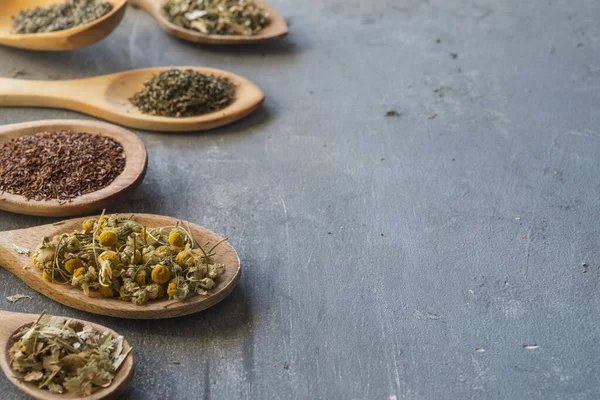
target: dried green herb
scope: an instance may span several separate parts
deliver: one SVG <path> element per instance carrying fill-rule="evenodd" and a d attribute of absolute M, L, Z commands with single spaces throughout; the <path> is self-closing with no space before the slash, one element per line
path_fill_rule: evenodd
<path fill-rule="evenodd" d="M 232 82 L 227 78 L 204 74 L 190 69 L 186 70 L 171 69 L 162 72 L 144 84 L 144 88 L 133 96 L 130 100 L 138 109 L 144 113 L 153 115 L 180 118 L 201 115 L 219 110 L 231 104 L 235 96 L 235 88 Z"/>
<path fill-rule="evenodd" d="M 250 36 L 255 35 L 270 23 L 269 14 L 258 6 L 251 0 L 168 0 L 164 7 L 165 14 L 170 21 L 186 29 L 194 30 L 205 34 L 228 35 L 239 35 Z"/>
<path fill-rule="evenodd" d="M 22 255 L 30 256 L 30 250 L 27 248 L 19 246 L 13 243 L 12 245 L 15 252 Z"/>
<path fill-rule="evenodd" d="M 78 26 L 87 24 L 100 18 L 107 14 L 113 9 L 113 5 L 108 2 L 99 2 L 95 0 L 67 0 L 66 3 L 50 5 L 46 7 L 37 7 L 33 9 L 25 9 L 20 11 L 18 15 L 12 17 L 14 33 L 19 34 L 44 33 L 65 30 Z"/>
<path fill-rule="evenodd" d="M 0 147 L 0 193 L 6 192 L 38 201 L 55 199 L 67 201 L 85 194 L 99 190 L 109 185 L 125 169 L 126 159 L 122 145 L 110 137 L 79 132 L 65 131 L 44 132 L 29 136 L 25 136 L 10 140 Z"/>
<path fill-rule="evenodd" d="M 130 218 L 124 218 L 117 215 L 103 216 L 98 219 L 89 219 L 84 222 L 80 231 L 44 239 L 33 255 L 33 264 L 40 269 L 45 280 L 81 287 L 85 294 L 91 296 L 90 289 L 97 290 L 102 297 L 115 297 L 138 304 L 143 304 L 151 300 L 161 299 L 167 295 L 171 299 L 182 299 L 196 294 L 207 295 L 218 283 L 218 278 L 224 270 L 224 265 L 213 262 L 214 251 L 222 242 L 217 243 L 208 250 L 196 245 L 190 231 L 181 225 L 155 228 L 148 228 Z"/>
<path fill-rule="evenodd" d="M 92 393 L 95 387 L 109 387 L 116 373 L 131 350 L 124 350 L 124 338 L 120 336 L 115 337 L 109 332 L 99 332 L 94 327 L 63 318 L 42 314 L 36 322 L 20 329 L 13 337 L 15 341 L 9 351 L 11 369 L 23 374 L 23 381 L 37 384 L 39 388 L 44 388 L 53 393 L 71 393 L 88 396 Z"/>
<path fill-rule="evenodd" d="M 9 302 L 14 303 L 20 300 L 25 299 L 31 299 L 31 297 L 27 295 L 21 294 L 14 294 L 16 295 L 8 296 L 6 298 Z"/>

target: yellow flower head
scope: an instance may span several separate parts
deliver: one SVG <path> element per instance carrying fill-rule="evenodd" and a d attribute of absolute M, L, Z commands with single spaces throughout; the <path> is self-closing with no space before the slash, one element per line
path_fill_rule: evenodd
<path fill-rule="evenodd" d="M 83 233 L 91 233 L 94 228 L 95 220 L 93 219 L 87 219 L 89 220 L 85 220 L 82 225 L 82 229 Z"/>
<path fill-rule="evenodd" d="M 52 277 L 52 273 L 51 270 L 45 269 L 44 269 L 42 273 L 42 275 L 43 279 L 49 282 L 51 282 L 53 281 Z"/>
<path fill-rule="evenodd" d="M 112 248 L 116 246 L 118 242 L 118 238 L 116 233 L 112 231 L 106 230 L 101 233 L 98 239 L 98 242 L 102 245 L 107 247 Z"/>
<path fill-rule="evenodd" d="M 135 278 L 135 281 L 138 285 L 142 286 L 146 285 L 146 279 L 147 275 L 146 271 L 142 271 L 138 273 Z"/>
<path fill-rule="evenodd" d="M 114 252 L 110 251 L 106 251 L 99 256 L 100 259 L 105 260 L 110 262 L 112 268 L 114 269 L 118 269 L 121 265 L 121 260 L 119 256 Z"/>
<path fill-rule="evenodd" d="M 73 274 L 74 277 L 79 277 L 85 274 L 86 271 L 84 267 L 82 267 L 75 270 L 75 272 Z"/>
<path fill-rule="evenodd" d="M 134 264 L 139 264 L 142 260 L 142 255 L 140 251 L 136 249 L 134 257 Z"/>
<path fill-rule="evenodd" d="M 151 276 L 152 277 L 152 281 L 159 284 L 163 284 L 167 282 L 171 279 L 171 273 L 169 269 L 165 266 L 161 265 L 157 265 L 153 268 Z"/>
<path fill-rule="evenodd" d="M 168 297 L 173 297 L 176 295 L 177 291 L 177 285 L 176 280 L 170 282 L 167 289 L 167 294 L 170 296 Z"/>
<path fill-rule="evenodd" d="M 84 266 L 80 258 L 73 258 L 69 260 L 64 264 L 64 266 L 65 270 L 70 274 L 72 274 L 78 269 Z"/>
<path fill-rule="evenodd" d="M 100 288 L 98 290 L 101 296 L 109 298 L 114 296 L 114 294 L 112 288 L 109 286 L 100 286 Z"/>
<path fill-rule="evenodd" d="M 170 234 L 168 238 L 168 241 L 170 245 L 177 247 L 183 247 L 185 243 L 185 239 L 184 235 L 180 232 L 176 230 L 175 230 L 170 233 Z"/>

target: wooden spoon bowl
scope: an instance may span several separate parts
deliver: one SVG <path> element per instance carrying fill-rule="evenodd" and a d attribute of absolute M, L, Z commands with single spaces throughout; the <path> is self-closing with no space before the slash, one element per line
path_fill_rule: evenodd
<path fill-rule="evenodd" d="M 271 20 L 270 24 L 253 36 L 204 34 L 200 32 L 183 28 L 171 22 L 165 15 L 163 8 L 168 0 L 128 0 L 131 5 L 142 8 L 155 18 L 163 29 L 170 34 L 181 39 L 197 43 L 229 45 L 234 44 L 242 44 L 257 43 L 272 40 L 287 35 L 288 31 L 288 27 L 282 16 L 274 9 L 262 0 L 254 0 L 257 5 L 269 13 Z"/>
<path fill-rule="evenodd" d="M 12 139 L 45 131 L 55 131 L 68 130 L 98 134 L 115 139 L 122 145 L 126 156 L 126 164 L 123 172 L 109 185 L 97 191 L 77 197 L 71 201 L 64 201 L 54 200 L 42 201 L 28 200 L 23 196 L 0 192 L 0 210 L 30 215 L 56 217 L 80 215 L 104 208 L 141 183 L 145 175 L 147 167 L 147 155 L 144 144 L 131 132 L 117 126 L 97 121 L 71 120 L 48 120 L 0 126 L 0 146 Z"/>
<path fill-rule="evenodd" d="M 44 389 L 39 389 L 36 384 L 22 381 L 24 374 L 13 370 L 10 366 L 10 357 L 8 352 L 14 343 L 13 335 L 22 328 L 35 322 L 40 315 L 16 313 L 12 313 L 4 311 L 0 311 L 0 320 L 3 322 L 0 325 L 0 366 L 8 379 L 23 392 L 35 399 L 44 400 L 83 399 L 83 396 L 69 393 L 61 394 L 54 394 Z M 134 361 L 133 356 L 130 352 L 117 372 L 111 385 L 105 388 L 97 388 L 90 397 L 85 397 L 86 400 L 95 400 L 116 398 L 120 394 L 128 387 L 134 376 Z M 114 336 L 118 336 L 117 333 L 101 325 L 79 320 L 73 320 L 83 324 L 89 325 L 102 332 L 108 331 Z M 125 339 L 123 345 L 124 351 L 128 351 L 130 346 Z"/>
<path fill-rule="evenodd" d="M 67 0 L 3 0 L 0 9 L 0 44 L 8 46 L 32 50 L 53 51 L 73 50 L 89 46 L 105 38 L 118 26 L 122 19 L 126 10 L 127 0 L 103 0 L 113 4 L 113 9 L 107 14 L 96 20 L 84 25 L 65 30 L 46 33 L 24 34 L 14 34 L 12 17 L 17 15 L 22 9 L 31 9 L 37 7 L 46 7 L 50 5 L 63 3 Z"/>
<path fill-rule="evenodd" d="M 141 129 L 159 131 L 194 131 L 210 129 L 231 123 L 246 116 L 258 108 L 264 100 L 264 94 L 258 86 L 241 76 L 217 69 L 194 67 L 162 67 L 133 70 L 85 79 L 58 81 L 40 81 L 0 78 L 0 106 L 30 106 L 68 109 L 88 114 L 126 126 Z M 183 69 L 192 69 L 202 73 L 228 78 L 235 86 L 235 99 L 229 106 L 217 111 L 193 117 L 175 118 L 156 116 L 142 113 L 128 100 L 136 93 L 143 89 L 145 82 L 161 72 L 172 68 Z"/>
<path fill-rule="evenodd" d="M 45 225 L 16 231 L 0 232 L 0 264 L 13 273 L 35 290 L 56 301 L 67 306 L 88 312 L 116 317 L 136 319 L 149 319 L 172 318 L 198 312 L 216 304 L 225 298 L 233 289 L 240 279 L 241 269 L 239 257 L 233 247 L 225 241 L 216 249 L 215 262 L 225 264 L 224 273 L 218 278 L 217 286 L 206 295 L 195 295 L 182 300 L 154 300 L 142 305 L 137 305 L 114 298 L 102 298 L 96 290 L 91 290 L 89 297 L 85 295 L 81 288 L 43 281 L 41 271 L 32 265 L 30 256 L 17 253 L 12 244 L 34 251 L 41 242 L 42 238 L 80 230 L 83 222 L 89 218 L 78 218 L 65 221 L 57 224 Z M 224 239 L 212 232 L 195 224 L 189 224 L 189 228 L 196 242 L 209 248 Z M 132 219 L 150 228 L 176 225 L 178 220 L 170 217 L 147 214 L 136 214 Z"/>

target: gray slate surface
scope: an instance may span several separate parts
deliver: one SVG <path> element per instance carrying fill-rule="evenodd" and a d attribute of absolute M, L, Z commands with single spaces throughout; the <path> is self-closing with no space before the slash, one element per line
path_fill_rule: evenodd
<path fill-rule="evenodd" d="M 228 69 L 258 83 L 268 95 L 264 108 L 243 121 L 208 133 L 174 134 L 139 132 L 149 151 L 149 171 L 143 186 L 111 211 L 161 213 L 196 222 L 228 237 L 240 254 L 245 269 L 241 283 L 228 300 L 206 312 L 175 320 L 138 322 L 101 317 L 68 309 L 35 293 L 6 271 L 0 270 L 0 308 L 24 313 L 41 311 L 87 319 L 112 327 L 125 335 L 134 347 L 138 368 L 128 399 L 390 399 L 599 399 L 600 280 L 599 211 L 600 89 L 600 3 L 596 0 L 311 0 L 304 2 L 271 0 L 291 24 L 288 38 L 264 46 L 225 48 L 191 45 L 167 36 L 146 13 L 130 8 L 122 26 L 108 39 L 88 49 L 60 55 L 0 48 L 0 75 L 7 76 L 24 67 L 28 78 L 77 78 L 148 66 L 199 65 Z M 72 112 L 30 109 L 0 109 L 1 124 L 52 118 L 85 118 Z M 0 213 L 1 231 L 50 222 L 46 219 Z M 6 399 L 24 398 L 5 378 L 0 378 L 0 391 Z M 34 297 L 11 305 L 3 297 L 20 292 Z M 398 110 L 400 117 L 385 117 L 387 110 Z"/>

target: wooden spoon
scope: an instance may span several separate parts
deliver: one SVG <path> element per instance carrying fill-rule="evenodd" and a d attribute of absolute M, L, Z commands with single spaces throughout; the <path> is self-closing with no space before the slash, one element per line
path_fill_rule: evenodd
<path fill-rule="evenodd" d="M 0 192 L 0 210 L 23 214 L 42 216 L 57 217 L 79 215 L 91 212 L 106 207 L 128 191 L 141 183 L 145 175 L 147 166 L 147 155 L 144 145 L 136 135 L 120 127 L 99 121 L 69 120 L 48 120 L 0 126 L 0 148 L 5 142 L 18 137 L 31 135 L 45 131 L 72 130 L 78 132 L 84 132 L 101 135 L 113 138 L 122 144 L 126 157 L 126 163 L 124 171 L 109 185 L 101 190 L 80 196 L 69 202 L 56 200 L 41 201 L 27 200 L 23 196 Z"/>
<path fill-rule="evenodd" d="M 142 129 L 160 131 L 193 131 L 209 129 L 225 125 L 240 119 L 257 109 L 264 100 L 264 94 L 258 86 L 243 77 L 217 69 L 192 67 L 164 67 L 133 70 L 114 74 L 76 80 L 54 81 L 40 81 L 0 78 L 0 106 L 30 106 L 68 109 L 88 114 L 126 126 Z M 135 93 L 143 89 L 144 83 L 160 72 L 171 68 L 184 69 L 192 69 L 202 73 L 229 78 L 236 86 L 235 100 L 228 106 L 218 111 L 194 117 L 178 118 L 161 117 L 141 113 L 129 100 Z"/>
<path fill-rule="evenodd" d="M 41 272 L 31 264 L 31 256 L 20 254 L 15 250 L 14 245 L 34 251 L 44 238 L 81 229 L 81 225 L 86 218 L 78 218 L 64 221 L 56 224 L 46 225 L 20 230 L 0 232 L 0 264 L 16 275 L 33 289 L 66 306 L 93 313 L 117 317 L 137 319 L 150 319 L 171 318 L 198 312 L 214 305 L 224 299 L 233 289 L 239 280 L 241 272 L 240 260 L 234 248 L 227 242 L 222 243 L 216 250 L 215 262 L 225 264 L 225 270 L 218 280 L 216 288 L 210 291 L 208 295 L 195 295 L 182 300 L 154 300 L 143 305 L 139 305 L 112 298 L 102 298 L 96 290 L 91 290 L 90 297 L 86 296 L 81 288 L 43 281 Z M 220 236 L 200 226 L 189 224 L 189 228 L 196 242 L 209 248 L 223 239 Z M 147 214 L 136 214 L 133 219 L 148 227 L 173 226 L 179 221 L 170 217 Z M 188 227 L 187 223 L 183 226 Z"/>
<path fill-rule="evenodd" d="M 0 44 L 13 47 L 17 47 L 32 50 L 54 51 L 73 50 L 92 45 L 108 36 L 120 23 L 125 13 L 127 0 L 103 0 L 114 4 L 111 12 L 96 20 L 84 25 L 65 30 L 46 33 L 24 34 L 14 34 L 12 17 L 17 15 L 22 9 L 31 9 L 37 7 L 44 7 L 55 4 L 65 3 L 67 0 L 3 0 L 0 9 Z"/>
<path fill-rule="evenodd" d="M 25 374 L 13 370 L 10 366 L 10 360 L 8 352 L 14 342 L 13 336 L 20 328 L 33 323 L 39 318 L 39 315 L 30 314 L 14 313 L 4 311 L 0 311 L 0 319 L 2 322 L 0 325 L 0 366 L 9 380 L 23 392 L 35 399 L 44 400 L 83 399 L 84 397 L 73 394 L 54 394 L 44 389 L 39 389 L 36 384 L 21 381 Z M 125 390 L 133 379 L 134 371 L 134 361 L 131 352 L 124 361 L 117 372 L 111 385 L 105 388 L 97 388 L 90 397 L 85 397 L 86 400 L 112 399 L 115 398 Z M 113 336 L 118 336 L 117 333 L 101 325 L 79 320 L 73 321 L 89 325 L 102 332 L 109 331 Z M 128 351 L 131 347 L 124 339 L 123 347 L 124 351 Z"/>
<path fill-rule="evenodd" d="M 254 0 L 257 5 L 269 13 L 271 20 L 270 24 L 253 36 L 204 34 L 200 32 L 183 28 L 171 22 L 164 14 L 163 8 L 168 0 L 128 0 L 131 5 L 142 8 L 154 17 L 165 31 L 178 38 L 193 42 L 211 44 L 242 44 L 262 42 L 285 36 L 288 32 L 288 27 L 282 16 L 274 9 L 262 0 Z"/>

